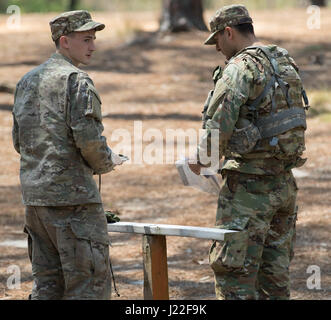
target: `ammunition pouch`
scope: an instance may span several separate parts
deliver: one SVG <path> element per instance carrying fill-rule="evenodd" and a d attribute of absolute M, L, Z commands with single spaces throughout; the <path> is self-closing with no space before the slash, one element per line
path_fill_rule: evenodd
<path fill-rule="evenodd" d="M 235 129 L 234 133 L 232 134 L 231 138 L 228 143 L 228 147 L 231 152 L 234 152 L 240 154 L 245 154 L 251 152 L 254 148 L 257 142 L 262 138 L 259 129 L 252 123 L 249 124 L 249 125 L 243 128 L 239 129 Z"/>

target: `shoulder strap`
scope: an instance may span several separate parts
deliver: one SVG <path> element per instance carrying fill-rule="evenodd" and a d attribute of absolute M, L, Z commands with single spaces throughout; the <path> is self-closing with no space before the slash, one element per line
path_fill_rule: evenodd
<path fill-rule="evenodd" d="M 215 68 L 213 72 L 213 79 L 215 85 L 219 79 L 221 79 L 223 71 L 221 66 L 219 66 Z"/>
<path fill-rule="evenodd" d="M 251 107 L 252 110 L 256 111 L 256 109 L 259 104 L 267 95 L 272 86 L 278 83 L 284 95 L 287 102 L 289 108 L 293 107 L 293 103 L 288 94 L 288 84 L 284 81 L 281 78 L 279 74 L 279 68 L 277 60 L 274 58 L 267 47 L 259 46 L 250 46 L 252 47 L 247 47 L 246 50 L 253 49 L 257 49 L 264 54 L 270 63 L 272 70 L 272 77 L 271 79 L 259 97 L 258 97 L 252 102 Z M 272 104 L 272 115 L 276 110 L 276 104 L 273 95 Z"/>
<path fill-rule="evenodd" d="M 255 47 L 249 47 L 246 49 L 259 49 L 268 59 L 272 68 L 272 76 L 262 93 L 248 106 L 249 110 L 254 112 L 255 118 L 255 123 L 259 130 L 262 138 L 271 138 L 283 133 L 293 128 L 300 127 L 306 129 L 306 117 L 304 109 L 293 105 L 292 101 L 288 95 L 288 88 L 286 83 L 281 78 L 279 74 L 279 68 L 277 60 L 272 56 L 268 48 L 259 46 Z M 275 114 L 276 108 L 275 93 L 272 97 L 272 109 L 270 116 L 258 119 L 257 112 L 257 108 L 262 100 L 266 97 L 270 90 L 276 83 L 278 83 L 286 99 L 289 108 L 281 111 Z M 306 108 L 308 108 L 308 99 L 304 89 L 302 93 Z"/>

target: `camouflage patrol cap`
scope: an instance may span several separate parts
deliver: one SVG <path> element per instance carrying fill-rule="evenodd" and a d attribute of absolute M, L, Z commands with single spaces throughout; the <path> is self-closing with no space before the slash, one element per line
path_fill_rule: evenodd
<path fill-rule="evenodd" d="M 65 12 L 54 18 L 49 23 L 51 28 L 52 38 L 54 42 L 63 35 L 68 34 L 72 32 L 79 32 L 93 30 L 100 31 L 106 28 L 104 24 L 93 21 L 89 12 L 84 10 L 78 10 L 74 11 Z"/>
<path fill-rule="evenodd" d="M 224 30 L 228 26 L 233 26 L 248 23 L 254 23 L 249 15 L 248 11 L 244 5 L 228 5 L 230 6 L 225 6 L 218 10 L 215 15 L 210 21 L 210 26 L 212 34 L 208 38 L 205 42 L 206 45 L 212 45 L 216 44 L 215 38 L 214 38 L 216 34 L 220 31 Z"/>

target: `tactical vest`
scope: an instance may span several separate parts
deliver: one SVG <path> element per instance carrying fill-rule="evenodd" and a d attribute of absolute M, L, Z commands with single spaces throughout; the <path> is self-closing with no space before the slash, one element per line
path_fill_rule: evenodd
<path fill-rule="evenodd" d="M 304 132 L 307 128 L 306 121 L 306 111 L 309 107 L 309 102 L 296 68 L 290 60 L 287 53 L 283 48 L 285 54 L 275 56 L 268 47 L 255 46 L 246 48 L 243 52 L 249 54 L 254 58 L 258 55 L 266 57 L 270 64 L 264 66 L 266 70 L 270 71 L 271 76 L 261 94 L 254 101 L 247 101 L 247 104 L 241 107 L 240 115 L 234 132 L 228 144 L 225 156 L 229 158 L 237 157 L 251 159 L 258 158 L 275 157 L 284 160 L 290 160 L 294 162 L 294 166 L 301 166 L 305 161 L 298 160 L 305 149 Z M 271 97 L 271 107 L 266 105 L 267 97 Z"/>

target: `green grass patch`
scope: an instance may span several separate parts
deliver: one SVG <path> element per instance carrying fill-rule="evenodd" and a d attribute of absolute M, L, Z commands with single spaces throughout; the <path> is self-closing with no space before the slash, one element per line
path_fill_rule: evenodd
<path fill-rule="evenodd" d="M 327 50 L 327 45 L 325 44 L 315 44 L 311 45 L 308 45 L 306 46 L 298 52 L 298 55 L 302 56 L 306 55 L 310 55 L 316 53 L 320 53 L 322 51 Z"/>
<path fill-rule="evenodd" d="M 331 91 L 326 89 L 324 90 L 315 90 L 307 91 L 307 93 L 310 103 L 311 108 L 309 109 L 308 114 L 309 117 L 313 117 L 322 115 L 329 114 L 331 113 Z"/>
<path fill-rule="evenodd" d="M 319 118 L 322 120 L 320 121 L 331 123 L 331 112 L 327 113 L 325 113 L 320 115 Z"/>

